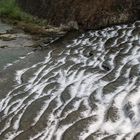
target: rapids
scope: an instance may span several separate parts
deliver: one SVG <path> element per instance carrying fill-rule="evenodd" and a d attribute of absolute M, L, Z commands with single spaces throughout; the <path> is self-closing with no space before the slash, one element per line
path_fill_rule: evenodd
<path fill-rule="evenodd" d="M 89 31 L 71 39 L 57 41 L 51 45 L 45 46 L 47 48 L 43 51 L 30 52 L 21 58 L 15 63 L 14 62 L 5 66 L 0 73 L 0 140 L 134 140 L 140 140 L 140 21 L 136 21 L 135 23 L 127 25 L 119 25 L 107 28 L 97 31 Z"/>

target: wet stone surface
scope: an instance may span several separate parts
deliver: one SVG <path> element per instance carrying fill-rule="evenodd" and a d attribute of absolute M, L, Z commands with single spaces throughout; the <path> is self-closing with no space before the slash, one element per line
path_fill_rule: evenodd
<path fill-rule="evenodd" d="M 33 45 L 35 42 L 30 35 L 25 34 L 22 30 L 16 29 L 14 26 L 3 23 L 0 20 L 0 71 L 5 68 L 10 66 L 24 58 L 31 53 L 33 49 L 28 47 L 29 46 Z"/>
<path fill-rule="evenodd" d="M 81 140 L 139 140 L 140 126 L 140 54 L 140 33 L 139 35 L 140 22 L 138 21 L 130 25 L 122 25 L 111 27 L 98 31 L 89 31 L 75 38 L 70 37 L 66 40 L 60 40 L 42 51 L 29 52 L 21 60 L 18 56 L 16 64 L 13 60 L 10 65 L 1 70 L 0 75 L 0 140 Z M 1 57 L 3 53 L 0 52 L 1 60 L 6 57 Z M 0 65 L 8 64 L 0 62 Z"/>

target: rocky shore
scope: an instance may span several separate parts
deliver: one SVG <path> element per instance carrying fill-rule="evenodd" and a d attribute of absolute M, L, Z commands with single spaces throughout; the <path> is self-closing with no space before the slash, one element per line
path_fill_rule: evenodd
<path fill-rule="evenodd" d="M 46 26 L 42 26 L 38 24 L 31 23 L 27 23 L 23 21 L 20 21 L 12 19 L 1 18 L 0 23 L 1 28 L 0 31 L 0 48 L 15 47 L 31 47 L 36 49 L 41 47 L 41 50 L 43 46 L 42 45 L 44 42 L 48 44 L 53 42 L 53 41 L 58 39 L 65 35 L 67 33 L 68 29 L 60 28 L 59 26 L 59 28 L 47 25 Z"/>

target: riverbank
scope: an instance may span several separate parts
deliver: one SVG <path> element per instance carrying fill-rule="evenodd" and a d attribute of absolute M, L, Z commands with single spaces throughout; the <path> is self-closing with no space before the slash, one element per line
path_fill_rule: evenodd
<path fill-rule="evenodd" d="M 36 49 L 37 48 L 43 48 L 45 47 L 41 44 L 46 44 L 45 46 L 60 38 L 66 34 L 67 33 L 56 28 L 50 27 L 52 28 L 47 28 L 47 29 L 42 26 L 36 25 L 32 23 L 28 24 L 24 22 L 16 20 L 12 20 L 7 18 L 3 18 L 1 19 L 0 20 L 0 48 L 5 49 L 5 48 L 14 47 L 31 47 Z"/>
<path fill-rule="evenodd" d="M 0 3 L 0 20 L 4 23 L 9 24 L 14 27 L 14 30 L 20 30 L 24 31 L 25 33 L 30 34 L 35 41 L 40 42 L 45 39 L 48 40 L 53 40 L 64 35 L 69 30 L 68 28 L 63 26 L 64 27 L 56 27 L 48 25 L 46 20 L 42 19 L 40 19 L 25 12 L 19 7 L 16 1 L 17 0 L 1 0 Z M 3 40 L 11 40 L 11 35 L 10 36 L 5 35 L 1 35 L 0 38 Z M 13 31 L 13 30 L 11 31 L 8 31 L 8 33 L 10 32 L 10 35 Z M 39 46 L 38 43 L 33 46 Z"/>

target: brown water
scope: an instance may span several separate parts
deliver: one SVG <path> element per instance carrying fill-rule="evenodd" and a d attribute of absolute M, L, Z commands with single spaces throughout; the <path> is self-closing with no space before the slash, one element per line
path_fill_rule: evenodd
<path fill-rule="evenodd" d="M 61 40 L 50 46 L 48 45 L 44 51 L 39 51 L 30 53 L 16 63 L 14 63 L 0 72 L 0 140 L 134 140 L 132 139 L 139 140 L 140 126 L 140 22 L 138 21 L 133 24 L 127 25 L 122 25 L 111 27 L 98 31 L 90 31 L 79 36 L 73 39 Z"/>

